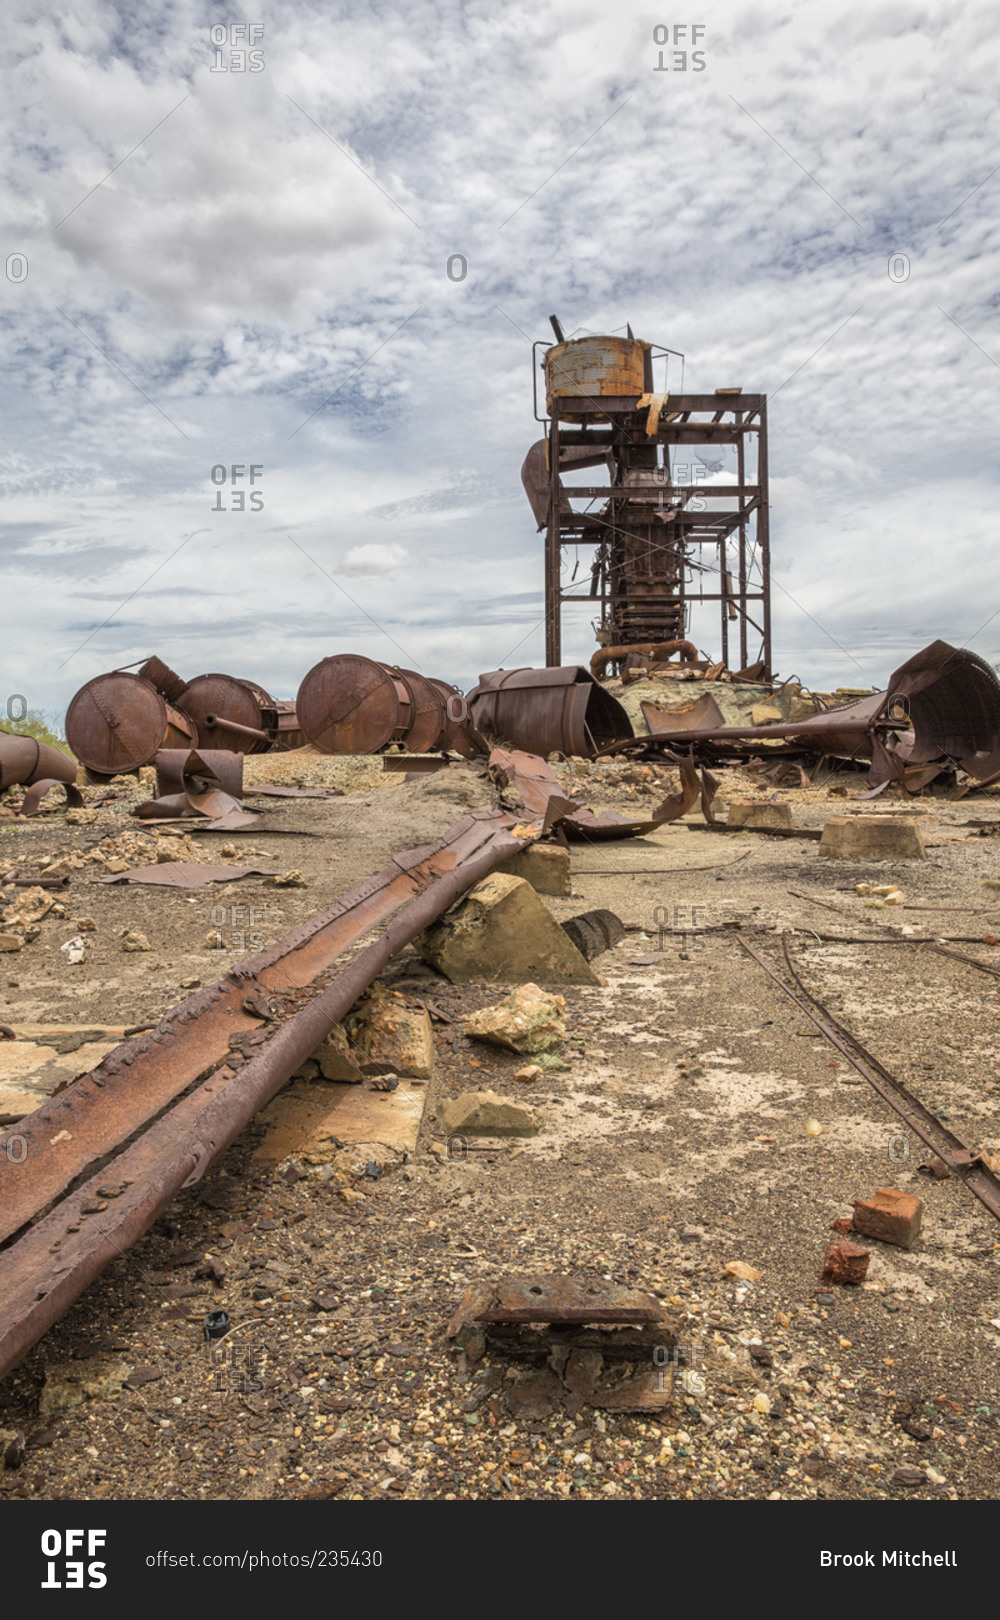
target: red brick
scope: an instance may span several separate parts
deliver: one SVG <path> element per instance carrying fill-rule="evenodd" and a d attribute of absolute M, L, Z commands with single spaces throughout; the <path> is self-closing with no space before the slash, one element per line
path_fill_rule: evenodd
<path fill-rule="evenodd" d="M 863 1235 L 908 1249 L 912 1247 L 920 1231 L 923 1207 L 921 1200 L 910 1194 L 891 1188 L 879 1188 L 871 1199 L 855 1201 L 853 1223 L 855 1230 Z"/>
<path fill-rule="evenodd" d="M 841 1285 L 857 1285 L 863 1281 L 867 1273 L 870 1255 L 867 1249 L 846 1240 L 829 1244 L 826 1252 L 822 1277 L 823 1282 Z"/>
<path fill-rule="evenodd" d="M 840 1217 L 831 1224 L 830 1230 L 844 1236 L 851 1230 L 853 1220 L 849 1217 Z"/>

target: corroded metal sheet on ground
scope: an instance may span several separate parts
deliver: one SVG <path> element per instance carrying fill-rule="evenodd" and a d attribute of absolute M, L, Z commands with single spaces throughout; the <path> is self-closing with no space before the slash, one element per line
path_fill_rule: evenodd
<path fill-rule="evenodd" d="M 581 1326 L 603 1324 L 637 1325 L 666 1322 L 666 1315 L 658 1301 L 650 1294 L 611 1283 L 596 1282 L 544 1273 L 536 1276 L 502 1277 L 493 1283 L 468 1292 L 448 1328 L 448 1336 L 453 1337 L 463 1324 L 520 1324 L 543 1323 L 553 1325 Z"/>
<path fill-rule="evenodd" d="M 557 825 L 571 838 L 588 842 L 623 839 L 647 834 L 687 813 L 701 794 L 705 813 L 714 793 L 713 780 L 703 773 L 701 784 L 692 761 L 683 758 L 678 764 L 681 783 L 678 793 L 667 796 L 656 809 L 652 820 L 631 820 L 607 811 L 598 815 L 577 801 L 566 799 L 550 766 L 540 756 L 517 750 L 507 751 L 496 747 L 490 754 L 489 767 L 499 781 L 516 791 L 529 813 L 544 816 L 544 832 Z"/>

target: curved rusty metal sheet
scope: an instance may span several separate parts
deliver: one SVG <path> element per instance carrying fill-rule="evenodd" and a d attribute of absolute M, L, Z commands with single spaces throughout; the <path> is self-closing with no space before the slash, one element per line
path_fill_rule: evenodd
<path fill-rule="evenodd" d="M 467 695 L 474 727 L 492 741 L 511 744 L 514 748 L 545 757 L 552 752 L 590 758 L 600 749 L 633 736 L 633 728 L 624 707 L 601 686 L 584 666 L 564 666 L 539 669 L 498 670 L 481 675 L 478 686 Z"/>
<path fill-rule="evenodd" d="M 142 820 L 202 816 L 217 819 L 242 810 L 243 776 L 243 755 L 224 750 L 181 750 L 160 750 L 156 757 L 156 797 L 137 806 L 132 813 Z"/>
<path fill-rule="evenodd" d="M 681 710 L 667 708 L 644 700 L 640 702 L 640 708 L 651 735 L 669 735 L 679 738 L 690 732 L 722 726 L 723 717 L 714 698 L 709 694 L 704 694 L 694 702 Z"/>
<path fill-rule="evenodd" d="M 95 677 L 73 696 L 66 715 L 66 735 L 70 748 L 91 774 L 101 779 L 131 773 L 152 762 L 160 748 L 197 747 L 198 737 L 194 724 L 174 707 L 147 681 L 138 675 L 117 671 Z"/>
<path fill-rule="evenodd" d="M 170 703 L 176 704 L 179 696 L 185 687 L 186 681 L 157 656 L 151 656 L 137 671 L 138 675 L 149 682 Z"/>
<path fill-rule="evenodd" d="M 711 802 L 718 784 L 703 770 L 701 780 L 691 758 L 677 759 L 680 776 L 680 792 L 668 796 L 657 806 L 651 819 L 639 821 L 604 812 L 598 815 L 577 801 L 565 798 L 552 769 L 543 758 L 521 751 L 509 751 L 497 748 L 489 756 L 489 770 L 501 785 L 512 789 L 530 816 L 541 816 L 543 833 L 555 826 L 569 838 L 584 841 L 610 841 L 642 835 L 684 815 L 693 807 L 700 794 L 706 819 L 711 821 Z"/>
<path fill-rule="evenodd" d="M 31 816 L 38 813 L 43 799 L 53 787 L 63 786 L 68 806 L 78 808 L 84 803 L 76 786 L 77 762 L 61 751 L 34 738 L 0 730 L 0 793 L 13 785 L 24 785 L 28 788 L 19 811 L 22 816 Z"/>
<path fill-rule="evenodd" d="M 890 679 L 887 698 L 888 706 L 899 704 L 906 710 L 914 731 L 907 757 L 907 765 L 954 764 L 981 783 L 1000 772 L 1000 683 L 991 667 L 975 654 L 938 640 L 928 645 L 898 669 Z"/>

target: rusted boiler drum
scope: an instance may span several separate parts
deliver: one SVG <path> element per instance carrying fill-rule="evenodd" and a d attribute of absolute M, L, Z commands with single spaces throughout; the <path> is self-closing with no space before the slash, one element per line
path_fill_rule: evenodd
<path fill-rule="evenodd" d="M 341 654 L 324 659 L 305 675 L 295 703 L 299 722 L 308 741 L 325 753 L 375 753 L 392 743 L 401 744 L 407 752 L 420 753 L 457 744 L 449 742 L 456 721 L 448 712 L 449 699 L 461 696 L 443 682 L 433 681 L 414 671 L 391 666 L 354 654 Z"/>
<path fill-rule="evenodd" d="M 250 754 L 267 752 L 278 733 L 277 705 L 267 692 L 255 683 L 220 673 L 199 675 L 185 685 L 176 699 L 177 707 L 193 722 L 202 746 L 210 749 Z"/>
<path fill-rule="evenodd" d="M 66 736 L 70 748 L 92 777 L 102 780 L 136 771 L 142 766 L 153 762 L 159 749 L 197 748 L 199 739 L 194 723 L 170 703 L 149 681 L 133 673 L 117 671 L 95 677 L 75 694 L 66 714 Z"/>
<path fill-rule="evenodd" d="M 581 665 L 538 669 L 498 670 L 481 675 L 478 686 L 468 694 L 470 717 L 475 728 L 490 739 L 507 743 L 518 749 L 545 756 L 553 752 L 589 758 L 600 748 L 635 735 L 626 710 Z"/>

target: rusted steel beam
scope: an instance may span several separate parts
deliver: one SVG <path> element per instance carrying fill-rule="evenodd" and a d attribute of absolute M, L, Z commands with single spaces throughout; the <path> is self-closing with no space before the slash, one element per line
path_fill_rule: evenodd
<path fill-rule="evenodd" d="M 223 978 L 177 1005 L 148 1033 L 123 1042 L 91 1070 L 0 1137 L 0 1242 L 23 1226 L 97 1160 L 137 1130 L 229 1052 L 230 1037 L 260 1029 L 259 1019 L 243 1005 L 253 992 L 279 992 L 307 985 L 364 933 L 448 871 L 466 861 L 491 840 L 505 819 L 482 814 L 464 818 L 435 843 L 397 855 L 386 867 L 263 952 L 235 965 Z M 21 1174 L 16 1156 L 24 1152 L 30 1165 L 30 1175 Z"/>
<path fill-rule="evenodd" d="M 494 866 L 532 841 L 510 835 L 505 817 L 490 817 L 483 846 L 424 883 L 382 933 L 303 1009 L 276 1030 L 264 1047 L 236 1074 L 224 1065 L 147 1129 L 137 1140 L 73 1191 L 0 1255 L 0 1376 L 10 1369 L 61 1315 L 105 1266 L 137 1240 L 182 1188 L 200 1180 L 213 1160 L 237 1137 L 251 1117 L 275 1095 L 397 953 Z M 31 1153 L 16 1168 L 26 1182 L 35 1176 Z M 18 1126 L 21 1135 L 35 1115 Z"/>
<path fill-rule="evenodd" d="M 1000 1180 L 983 1160 L 950 1131 L 902 1082 L 898 1080 L 805 988 L 789 956 L 786 933 L 782 937 L 785 960 L 797 988 L 791 988 L 760 953 L 738 931 L 733 936 L 742 949 L 755 960 L 783 991 L 866 1080 L 887 1104 L 975 1195 L 996 1218 L 1000 1220 Z"/>

